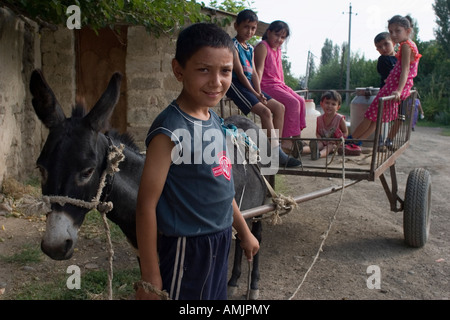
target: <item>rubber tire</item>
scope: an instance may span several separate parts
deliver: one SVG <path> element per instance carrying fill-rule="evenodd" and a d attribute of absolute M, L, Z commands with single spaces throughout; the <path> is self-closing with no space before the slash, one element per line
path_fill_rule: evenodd
<path fill-rule="evenodd" d="M 412 171 L 411 171 L 408 177 L 405 193 L 404 210 L 403 220 L 404 238 L 406 244 L 412 247 L 419 248 L 425 245 L 429 236 L 431 209 L 431 176 L 428 170 L 418 168 Z"/>

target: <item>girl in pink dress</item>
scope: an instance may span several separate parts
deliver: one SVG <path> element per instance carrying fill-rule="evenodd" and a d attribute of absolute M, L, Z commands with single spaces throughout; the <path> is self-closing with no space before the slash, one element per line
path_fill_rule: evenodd
<path fill-rule="evenodd" d="M 396 55 L 398 61 L 386 80 L 386 84 L 381 89 L 367 110 L 363 120 L 348 139 L 365 139 L 375 132 L 378 109 L 379 98 L 394 95 L 396 98 L 385 103 L 382 117 L 382 122 L 388 122 L 396 120 L 398 116 L 398 107 L 401 101 L 407 98 L 413 85 L 413 79 L 417 74 L 419 59 L 423 55 L 419 54 L 416 44 L 410 38 L 412 31 L 412 19 L 408 16 L 405 17 L 397 15 L 388 21 L 388 27 L 391 38 L 394 42 L 400 44 L 399 49 Z M 390 138 L 396 134 L 396 131 L 389 134 Z"/>
<path fill-rule="evenodd" d="M 297 94 L 289 87 L 285 84 L 282 63 L 282 57 L 281 46 L 290 35 L 289 27 L 284 21 L 273 21 L 270 25 L 263 36 L 263 41 L 258 44 L 255 49 L 255 67 L 261 81 L 261 89 L 275 99 L 280 102 L 285 106 L 285 111 L 283 132 L 281 133 L 281 137 L 286 138 L 290 137 L 299 138 L 301 134 L 301 130 L 306 127 L 305 114 L 306 116 L 305 102 L 304 98 Z M 292 140 L 282 140 L 282 146 L 286 153 L 292 150 Z"/>

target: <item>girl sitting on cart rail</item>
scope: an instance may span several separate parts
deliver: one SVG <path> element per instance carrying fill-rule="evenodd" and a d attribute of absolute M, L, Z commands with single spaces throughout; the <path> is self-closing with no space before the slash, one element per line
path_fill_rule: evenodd
<path fill-rule="evenodd" d="M 386 84 L 380 90 L 366 112 L 363 120 L 355 130 L 348 138 L 350 144 L 362 145 L 358 139 L 366 139 L 375 131 L 378 111 L 379 98 L 393 95 L 396 98 L 385 103 L 382 118 L 382 122 L 388 122 L 396 120 L 398 116 L 398 107 L 401 101 L 406 99 L 410 95 L 410 91 L 413 85 L 413 78 L 417 75 L 419 59 L 422 55 L 418 51 L 416 44 L 410 38 L 413 31 L 411 17 L 397 15 L 388 20 L 388 27 L 391 38 L 396 44 L 401 44 L 396 55 L 397 59 L 397 63 L 386 80 Z M 399 126 L 397 122 L 392 128 L 384 144 L 388 147 L 392 145 L 392 140 L 395 136 Z"/>
<path fill-rule="evenodd" d="M 348 131 L 345 121 L 345 117 L 338 113 L 342 102 L 342 97 L 336 90 L 331 90 L 323 93 L 320 100 L 320 104 L 324 112 L 325 113 L 317 118 L 317 125 L 316 134 L 317 138 L 336 138 L 347 137 Z M 325 158 L 328 154 L 335 151 L 337 144 L 335 141 L 325 141 L 311 140 L 309 148 L 305 146 L 303 152 L 307 153 L 311 152 L 311 157 L 314 161 L 320 158 Z"/>

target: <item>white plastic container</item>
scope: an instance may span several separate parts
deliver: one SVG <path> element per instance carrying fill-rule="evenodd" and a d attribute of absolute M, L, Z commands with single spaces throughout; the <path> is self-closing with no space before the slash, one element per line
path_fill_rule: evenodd
<path fill-rule="evenodd" d="M 364 119 L 364 115 L 370 105 L 375 98 L 380 88 L 374 88 L 370 87 L 368 88 L 356 88 L 356 95 L 351 102 L 350 107 L 350 119 L 351 121 L 350 134 L 352 134 L 358 126 Z M 372 135 L 367 139 L 373 139 L 373 133 Z"/>
<path fill-rule="evenodd" d="M 317 117 L 320 116 L 320 112 L 315 108 L 315 104 L 313 99 L 307 99 L 305 100 L 306 104 L 306 128 L 302 130 L 301 135 L 302 138 L 316 138 Z"/>

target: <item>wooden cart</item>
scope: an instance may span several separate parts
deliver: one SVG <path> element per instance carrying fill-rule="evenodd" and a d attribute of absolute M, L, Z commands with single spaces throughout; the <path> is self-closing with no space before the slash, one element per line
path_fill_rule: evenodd
<path fill-rule="evenodd" d="M 302 166 L 295 168 L 280 168 L 277 174 L 293 176 L 307 176 L 341 178 L 344 183 L 340 186 L 323 189 L 299 196 L 293 198 L 296 203 L 300 203 L 334 193 L 364 180 L 373 181 L 379 178 L 386 193 L 392 211 L 396 212 L 403 211 L 403 220 L 404 238 L 407 245 L 414 247 L 423 247 L 428 240 L 431 208 L 431 176 L 427 170 L 420 168 L 412 170 L 409 174 L 406 186 L 405 194 L 403 198 L 398 194 L 398 184 L 395 164 L 400 155 L 409 147 L 412 123 L 417 92 L 412 91 L 410 96 L 399 105 L 398 120 L 386 123 L 382 122 L 382 115 L 384 110 L 391 107 L 394 96 L 386 97 L 379 99 L 379 106 L 376 129 L 372 139 L 362 140 L 363 145 L 369 145 L 371 152 L 366 156 L 367 164 L 357 165 L 345 164 L 344 171 L 340 155 L 331 155 L 315 161 L 310 160 L 308 155 L 302 156 Z M 266 214 L 276 209 L 274 204 L 268 204 L 259 207 L 243 211 L 243 215 L 246 219 Z M 397 131 L 391 145 L 387 147 L 381 144 L 389 133 Z M 296 139 L 300 140 L 312 140 L 335 141 L 341 142 L 341 139 Z M 384 173 L 389 169 L 391 182 L 390 185 Z"/>

